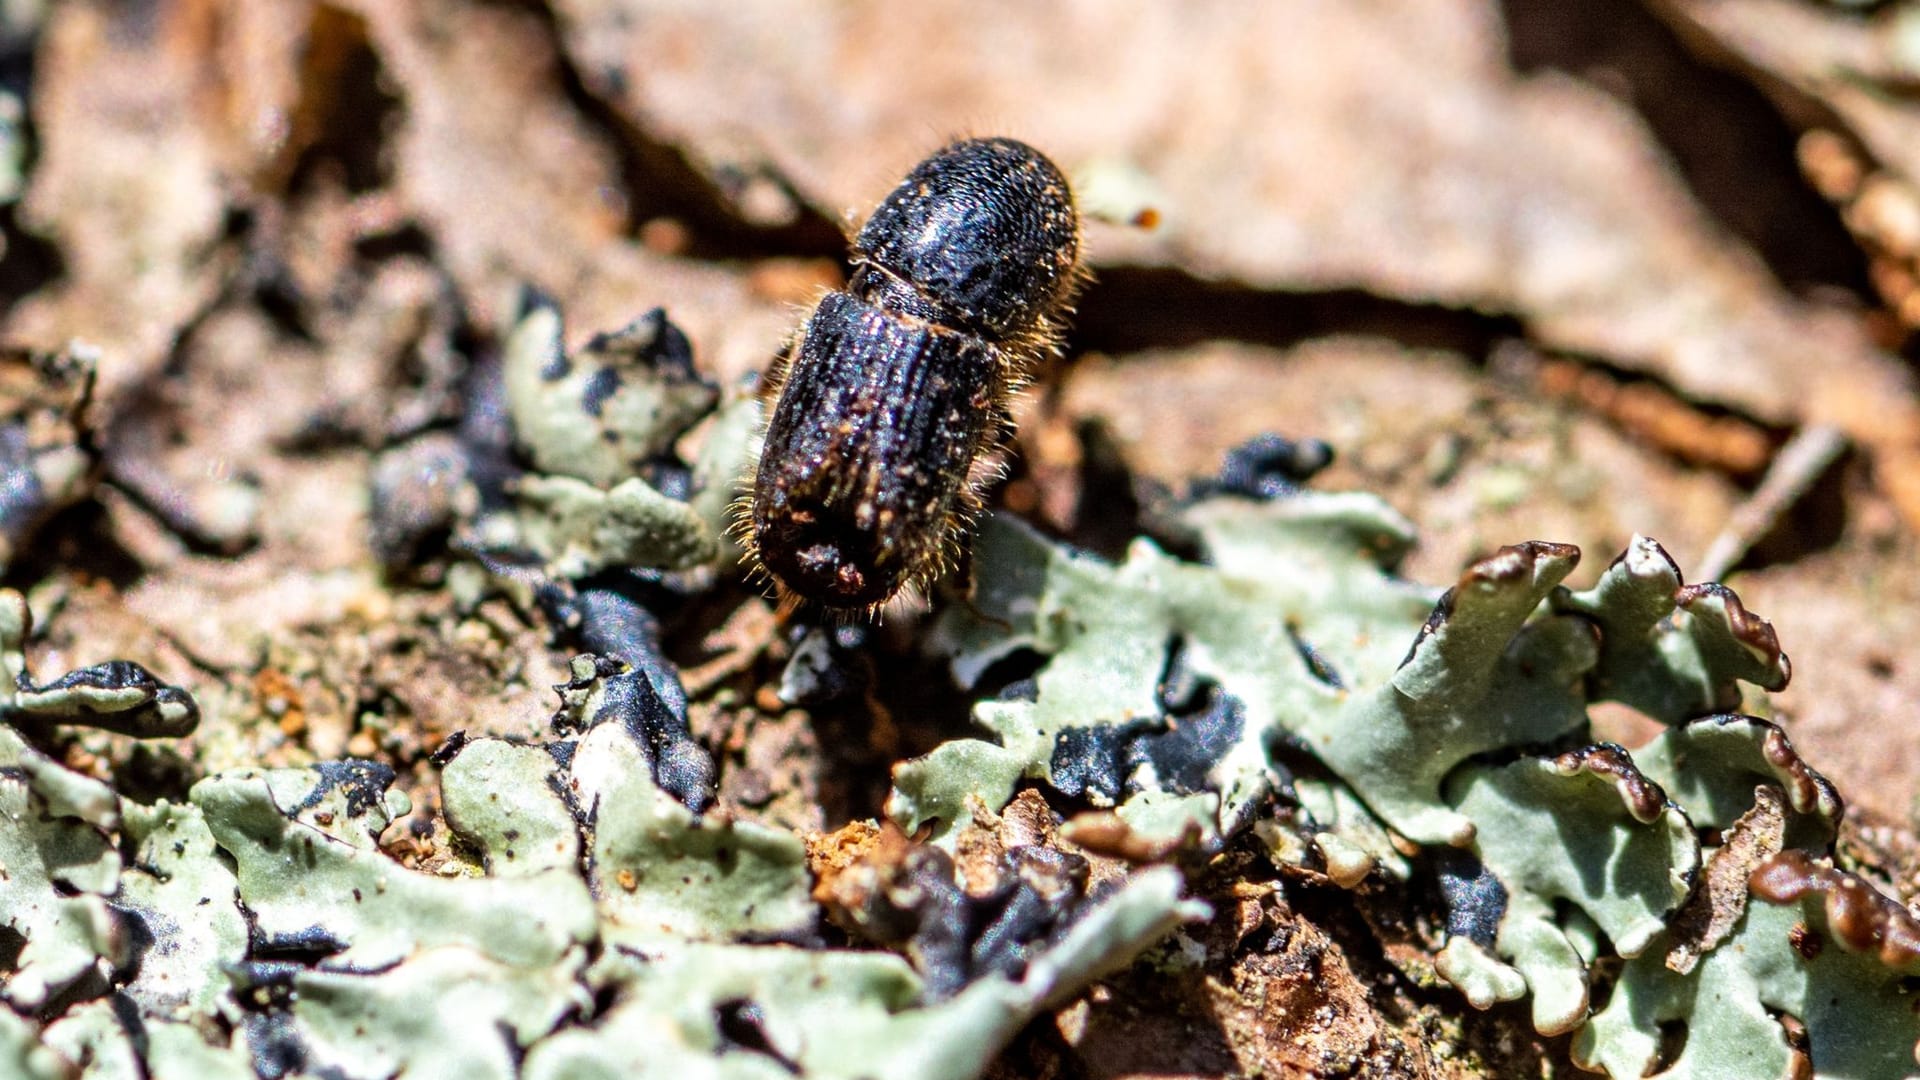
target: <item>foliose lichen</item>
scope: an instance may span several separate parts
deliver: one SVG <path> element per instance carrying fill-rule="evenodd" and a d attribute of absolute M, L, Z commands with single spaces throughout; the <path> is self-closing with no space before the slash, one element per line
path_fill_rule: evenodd
<path fill-rule="evenodd" d="M 977 1076 L 1026 1021 L 1205 911 L 1170 868 L 1024 901 L 985 959 L 828 947 L 807 846 L 798 834 L 736 820 L 713 807 L 714 759 L 688 731 L 687 697 L 643 598 L 702 589 L 722 555 L 724 510 L 756 436 L 758 406 L 724 405 L 693 372 L 680 333 L 658 313 L 566 357 L 552 308 L 532 302 L 490 386 L 481 377 L 459 431 L 429 433 L 387 452 L 373 474 L 373 547 L 391 560 L 414 559 L 441 532 L 587 652 L 573 659 L 544 741 L 455 737 L 435 756 L 453 857 L 427 874 L 389 857 L 379 838 L 411 809 L 386 764 L 349 759 L 306 768 L 226 771 L 198 781 L 184 804 L 137 805 L 49 760 L 10 727 L 0 726 L 19 805 L 4 831 L 5 898 L 27 945 L 6 970 L 0 1061 L 34 1074 L 108 1076 L 662 1075 Z M 0 658 L 14 677 L 10 717 L 95 725 L 142 737 L 180 736 L 198 719 L 190 698 L 126 663 L 103 664 L 40 686 L 24 674 L 25 605 L 0 592 Z M 688 465 L 675 455 L 678 438 L 697 420 L 707 424 L 703 448 Z M 610 505 L 637 508 L 617 529 L 600 517 Z M 954 929 L 930 912 L 925 936 Z M 580 412 L 602 422 L 582 441 Z"/>
<path fill-rule="evenodd" d="M 79 1000 L 43 1023 L 0 1009 L 0 1053 L 24 1075 L 144 1076 L 645 1075 L 976 1076 L 1029 1017 L 1206 909 L 1182 898 L 1178 873 L 1145 872 L 1051 919 L 1052 935 L 1028 942 L 1020 965 L 986 964 L 961 984 L 934 987 L 899 955 L 823 947 L 805 846 L 795 834 L 693 812 L 654 783 L 646 735 L 619 710 L 591 707 L 609 678 L 590 655 L 577 662 L 552 740 L 535 746 L 472 738 L 442 757 L 446 820 L 474 861 L 432 875 L 405 868 L 382 851 L 377 837 L 409 807 L 387 766 L 358 761 L 213 775 L 193 786 L 188 804 L 139 807 L 41 757 L 6 727 L 0 793 L 10 798 L 0 887 L 25 946 L 2 986 L 10 1004 L 32 1016 L 62 993 Z"/>
<path fill-rule="evenodd" d="M 1183 872 L 1235 844 L 1265 853 L 1283 877 L 1371 893 L 1384 882 L 1433 885 L 1431 972 L 1477 1007 L 1525 999 L 1537 1031 L 1569 1034 L 1576 1061 L 1618 1077 L 1913 1076 L 1920 923 L 1839 859 L 1840 797 L 1773 722 L 1737 712 L 1790 675 L 1774 631 L 1719 585 L 1688 586 L 1658 544 L 1639 537 L 1585 591 L 1566 587 L 1580 552 L 1561 543 L 1519 543 L 1474 562 L 1444 591 L 1398 577 L 1414 528 L 1375 497 L 1307 490 L 1326 448 L 1268 438 L 1244 448 L 1164 522 L 1174 546 L 1139 538 L 1117 564 L 1069 550 L 1005 515 L 986 521 L 973 548 L 974 593 L 942 610 L 929 636 L 966 687 L 1003 680 L 973 712 L 988 738 L 955 740 L 896 766 L 888 819 L 813 838 L 735 818 L 715 801 L 716 761 L 688 725 L 688 694 L 663 649 L 655 606 L 699 593 L 729 560 L 724 510 L 752 452 L 759 410 L 746 395 L 727 403 L 694 371 L 684 338 L 657 312 L 568 356 L 552 305 L 531 300 L 498 365 L 478 371 L 462 424 L 389 449 L 373 473 L 375 550 L 404 563 L 445 535 L 485 580 L 546 614 L 577 656 L 543 738 L 454 737 L 434 758 L 450 845 L 431 873 L 396 862 L 380 841 L 409 808 L 388 767 L 370 760 L 218 773 L 195 783 L 185 802 L 138 805 L 40 750 L 54 725 L 83 723 L 138 738 L 180 736 L 198 722 L 191 698 L 128 662 L 107 662 L 41 684 L 26 673 L 26 603 L 0 592 L 0 910 L 15 947 L 0 956 L 0 1071 L 25 1076 L 979 1076 L 1021 1026 L 1209 910 L 1184 895 Z M 860 648 L 858 634 L 803 634 L 780 690 L 790 702 L 832 697 L 836 656 Z M 1634 750 L 1595 740 L 1589 707 L 1616 701 L 1668 726 Z"/>
<path fill-rule="evenodd" d="M 32 622 L 24 597 L 14 591 L 0 588 L 0 920 L 19 945 L 0 982 L 0 1001 L 31 1012 L 87 981 L 99 981 L 137 955 L 128 920 L 113 904 L 124 876 L 119 836 L 137 846 L 155 820 L 145 812 L 123 816 L 120 798 L 107 784 L 68 770 L 23 738 L 20 727 L 77 722 L 137 736 L 176 736 L 192 730 L 199 711 L 182 689 L 162 684 L 140 666 L 119 660 L 71 672 L 42 685 L 27 672 L 25 649 Z"/>
<path fill-rule="evenodd" d="M 1658 543 L 1639 537 L 1583 592 L 1564 586 L 1580 555 L 1568 545 L 1529 541 L 1472 563 L 1453 587 L 1435 595 L 1391 575 L 1412 531 L 1379 500 L 1234 479 L 1248 469 L 1238 460 L 1174 517 L 1174 530 L 1202 553 L 1191 563 L 1142 538 L 1114 565 L 1046 541 L 1014 519 L 996 518 L 981 531 L 972 603 L 949 608 L 942 633 L 957 679 L 969 685 L 1009 656 L 1037 653 L 1037 671 L 974 709 L 992 741 L 959 740 L 897 767 L 890 812 L 902 828 L 949 838 L 975 814 L 1002 806 L 1025 781 L 1101 808 L 1135 841 L 1210 850 L 1249 830 L 1277 863 L 1352 888 L 1374 875 L 1430 877 L 1445 906 L 1434 969 L 1479 1008 L 1528 997 L 1541 1034 L 1574 1033 L 1578 1060 L 1619 1077 L 1782 1076 L 1801 1052 L 1816 1076 L 1912 1075 L 1920 1024 L 1903 977 L 1914 970 L 1904 909 L 1829 865 L 1843 806 L 1832 785 L 1800 758 L 1777 725 L 1725 711 L 1742 704 L 1740 683 L 1777 691 L 1791 670 L 1772 629 L 1720 584 L 1688 585 Z M 1637 751 L 1592 741 L 1589 705 L 1617 701 L 1671 727 Z M 1777 828 L 1761 843 L 1751 823 L 1777 805 Z M 1173 764 L 1155 759 L 1158 747 L 1182 747 Z M 1182 705 L 1200 685 L 1208 708 Z M 1792 1046 L 1779 1015 L 1800 1025 Z"/>

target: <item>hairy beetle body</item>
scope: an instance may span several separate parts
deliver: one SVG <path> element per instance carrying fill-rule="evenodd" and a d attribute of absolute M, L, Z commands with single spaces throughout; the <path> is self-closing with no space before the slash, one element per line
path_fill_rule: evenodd
<path fill-rule="evenodd" d="M 974 487 L 975 465 L 1004 435 L 1009 394 L 1023 382 L 1030 357 L 1056 339 L 1059 317 L 1078 282 L 1078 221 L 1065 178 L 1044 155 L 1011 139 L 956 142 L 920 164 L 875 212 L 852 243 L 853 274 L 845 291 L 830 293 L 817 305 L 786 360 L 744 522 L 751 554 L 788 602 L 807 601 L 838 610 L 875 610 L 900 592 L 939 576 L 979 499 Z"/>

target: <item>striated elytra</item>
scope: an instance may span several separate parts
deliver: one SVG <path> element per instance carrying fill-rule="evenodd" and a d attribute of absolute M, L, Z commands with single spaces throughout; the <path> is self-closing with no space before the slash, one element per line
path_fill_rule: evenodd
<path fill-rule="evenodd" d="M 780 388 L 744 521 L 751 555 L 788 604 L 810 603 L 841 611 L 875 611 L 905 588 L 923 585 L 945 571 L 978 504 L 976 464 L 1006 433 L 1008 396 L 1024 381 L 1031 358 L 1056 340 L 1060 318 L 1080 280 L 1078 219 L 1067 180 L 1049 159 L 1025 143 L 996 137 L 955 142 L 919 164 L 879 206 L 852 243 L 853 272 L 846 290 L 829 293 L 815 308 L 775 377 Z"/>

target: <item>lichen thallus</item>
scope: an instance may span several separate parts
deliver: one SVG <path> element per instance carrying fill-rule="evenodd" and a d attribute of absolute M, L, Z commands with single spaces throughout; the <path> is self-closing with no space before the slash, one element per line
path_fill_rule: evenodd
<path fill-rule="evenodd" d="M 754 566 L 774 584 L 786 609 L 810 602 L 837 613 L 874 614 L 902 591 L 921 587 L 950 570 L 980 505 L 985 458 L 1011 432 L 1007 403 L 1027 378 L 1034 358 L 1057 342 L 1063 314 L 1081 282 L 1079 221 L 1067 179 L 1049 158 L 1015 139 L 989 138 L 957 141 L 918 164 L 876 210 L 851 243 L 851 281 L 822 299 L 771 376 L 780 396 L 771 414 L 752 492 L 737 507 L 738 528 Z"/>

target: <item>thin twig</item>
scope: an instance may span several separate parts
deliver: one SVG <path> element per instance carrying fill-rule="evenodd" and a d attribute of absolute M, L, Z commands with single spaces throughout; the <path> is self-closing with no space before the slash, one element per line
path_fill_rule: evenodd
<path fill-rule="evenodd" d="M 1846 436 L 1832 425 L 1815 425 L 1799 431 L 1775 456 L 1760 486 L 1733 514 L 1698 564 L 1699 581 L 1716 581 L 1732 570 L 1754 545 L 1806 494 L 1813 484 L 1847 448 Z"/>

